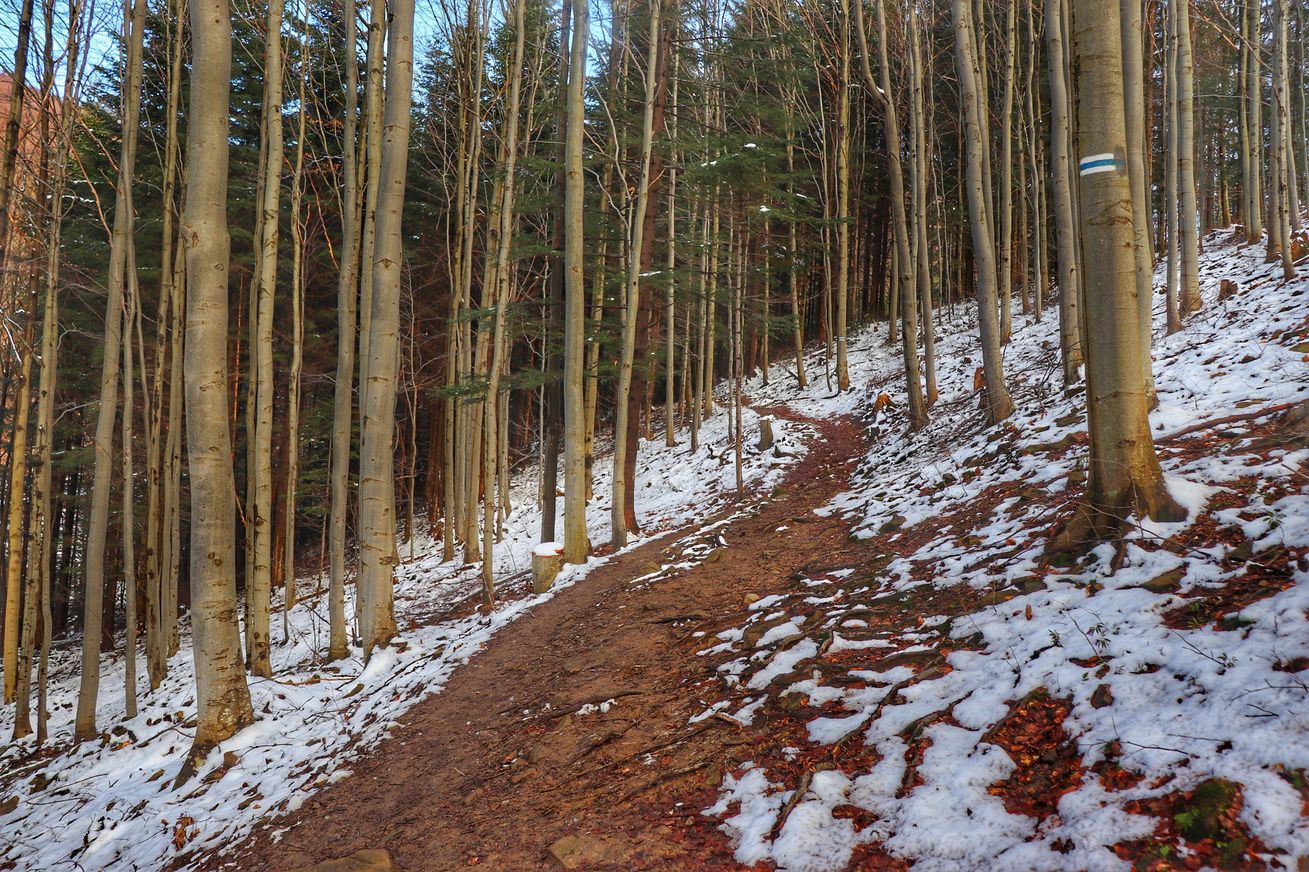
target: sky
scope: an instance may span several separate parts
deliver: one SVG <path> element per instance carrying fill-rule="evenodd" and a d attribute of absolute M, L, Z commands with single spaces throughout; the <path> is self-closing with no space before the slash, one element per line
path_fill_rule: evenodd
<path fill-rule="evenodd" d="M 89 60 L 94 65 L 113 63 L 116 49 L 114 33 L 122 27 L 122 4 L 113 0 L 84 0 L 88 3 L 91 37 Z M 0 0 L 0 72 L 12 72 L 22 0 Z M 416 57 L 422 58 L 441 33 L 440 22 L 443 16 L 438 0 L 417 0 L 415 25 Z M 62 46 L 66 37 L 67 0 L 56 0 L 55 46 Z M 39 50 L 29 53 L 27 80 L 34 85 L 40 72 Z M 34 4 L 33 29 L 39 43 L 45 25 L 39 0 Z M 498 0 L 491 0 L 493 17 L 501 17 Z M 593 38 L 598 34 L 597 17 L 592 15 Z M 56 90 L 63 79 L 62 69 L 56 75 Z"/>

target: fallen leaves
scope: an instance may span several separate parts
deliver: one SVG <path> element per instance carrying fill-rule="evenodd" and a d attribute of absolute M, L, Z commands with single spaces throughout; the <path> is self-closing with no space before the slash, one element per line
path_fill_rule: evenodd
<path fill-rule="evenodd" d="M 172 843 L 179 852 L 185 845 L 199 834 L 199 828 L 194 826 L 195 822 L 190 816 L 182 815 L 176 822 L 173 827 Z"/>
<path fill-rule="evenodd" d="M 1070 700 L 1051 696 L 1042 688 L 1030 694 L 1017 704 L 987 735 L 985 740 L 1004 749 L 1018 767 L 1007 779 L 988 788 L 988 792 L 1001 798 L 1009 812 L 1042 820 L 1056 813 L 1060 797 L 1080 786 L 1084 772 L 1082 756 L 1062 725 L 1071 708 Z"/>

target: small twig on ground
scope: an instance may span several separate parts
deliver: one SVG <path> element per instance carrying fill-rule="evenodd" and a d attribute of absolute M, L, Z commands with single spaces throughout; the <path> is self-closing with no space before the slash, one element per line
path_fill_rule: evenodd
<path fill-rule="evenodd" d="M 789 816 L 808 790 L 814 774 L 813 770 L 809 769 L 802 774 L 788 800 L 781 809 L 770 833 L 770 839 L 775 838 L 782 830 Z"/>
<path fill-rule="evenodd" d="M 630 728 L 630 726 L 625 730 L 609 730 L 601 734 L 585 748 L 568 759 L 565 765 L 571 766 L 593 752 L 623 737 Z"/>
<path fill-rule="evenodd" d="M 706 616 L 699 613 L 685 613 L 683 614 L 677 614 L 654 620 L 649 623 L 658 625 L 675 623 L 680 621 L 697 620 L 703 620 Z"/>
<path fill-rule="evenodd" d="M 711 761 L 706 759 L 682 768 L 664 773 L 627 792 L 617 800 L 620 804 L 640 794 L 661 784 L 695 772 L 709 765 Z"/>
<path fill-rule="evenodd" d="M 603 765 L 594 770 L 595 772 L 637 759 L 645 755 L 663 750 L 686 741 L 705 731 L 715 725 L 715 720 L 709 719 L 697 728 L 662 742 L 642 748 L 623 758 Z"/>

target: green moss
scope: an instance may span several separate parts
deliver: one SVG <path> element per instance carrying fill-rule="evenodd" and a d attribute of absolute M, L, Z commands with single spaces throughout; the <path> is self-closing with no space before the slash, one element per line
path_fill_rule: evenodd
<path fill-rule="evenodd" d="M 1208 838 L 1217 840 L 1224 834 L 1220 818 L 1231 806 L 1236 797 L 1237 787 L 1233 782 L 1214 778 L 1197 786 L 1183 809 L 1174 815 L 1174 820 L 1179 830 L 1190 841 L 1197 842 Z"/>

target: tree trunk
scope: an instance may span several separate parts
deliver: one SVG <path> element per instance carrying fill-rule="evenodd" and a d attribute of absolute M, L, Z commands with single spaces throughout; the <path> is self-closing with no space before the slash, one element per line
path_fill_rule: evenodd
<path fill-rule="evenodd" d="M 1078 311 L 1082 294 L 1076 249 L 1076 230 L 1069 161 L 1070 137 L 1069 92 L 1065 71 L 1062 13 L 1061 0 L 1045 0 L 1045 32 L 1051 101 L 1051 163 L 1060 295 L 1060 332 L 1064 382 L 1068 386 L 1078 381 L 1078 372 L 1083 360 Z"/>
<path fill-rule="evenodd" d="M 918 368 L 917 343 L 917 284 L 915 259 L 911 254 L 909 238 L 909 221 L 905 207 L 904 175 L 901 158 L 901 143 L 895 96 L 892 92 L 883 0 L 876 0 L 876 17 L 881 85 L 872 74 L 861 0 L 855 0 L 855 18 L 865 85 L 882 109 L 889 168 L 889 182 L 895 247 L 894 252 L 898 284 L 894 292 L 900 301 L 903 315 L 902 350 L 906 381 L 908 423 L 911 430 L 921 429 L 927 422 L 927 413 Z"/>
<path fill-rule="evenodd" d="M 181 378 L 168 378 L 169 370 L 181 364 L 174 359 L 180 352 L 180 343 L 174 348 L 175 332 L 183 329 L 174 314 L 182 290 L 175 281 L 182 255 L 176 247 L 178 152 L 177 118 L 179 114 L 185 8 L 181 0 L 172 5 L 173 20 L 166 25 L 169 59 L 162 209 L 162 233 L 159 305 L 157 309 L 153 398 L 147 432 L 147 497 L 145 606 L 147 672 L 152 690 L 158 688 L 167 672 L 168 641 L 164 611 L 165 586 L 176 586 L 177 578 L 169 573 L 173 535 L 168 508 L 170 499 L 175 499 L 167 473 L 171 467 L 167 446 L 175 437 L 174 405 L 180 405 Z"/>
<path fill-rule="evenodd" d="M 623 547 L 627 540 L 629 514 L 634 514 L 634 507 L 628 507 L 629 492 L 627 454 L 638 449 L 631 432 L 633 381 L 641 306 L 641 262 L 650 190 L 656 95 L 659 88 L 662 0 L 651 0 L 641 146 L 640 170 L 634 207 L 628 218 L 630 237 L 627 273 L 624 290 L 625 302 L 619 380 L 615 400 L 616 413 L 611 506 L 611 542 L 615 549 Z"/>
<path fill-rule="evenodd" d="M 0 147 L 0 271 L 5 265 L 10 224 L 10 206 L 19 154 L 19 136 L 27 88 L 22 86 L 26 79 L 27 60 L 31 36 L 34 6 L 33 0 L 23 0 L 17 23 L 13 72 L 11 76 L 12 87 L 10 94 L 3 143 Z"/>
<path fill-rule="evenodd" d="M 191 0 L 192 50 L 191 88 L 188 119 L 185 210 L 182 236 L 186 243 L 188 281 L 185 353 L 185 386 L 187 410 L 187 442 L 191 490 L 191 599 L 196 680 L 197 722 L 191 759 L 196 762 L 215 745 L 254 721 L 244 674 L 237 617 L 234 481 L 227 411 L 225 407 L 229 238 L 226 216 L 232 35 L 227 0 Z"/>
<path fill-rule="evenodd" d="M 924 72 L 916 7 L 910 5 L 909 10 L 910 52 L 911 68 L 912 162 L 914 255 L 918 285 L 924 346 L 925 405 L 930 408 L 938 398 L 936 378 L 935 327 L 933 322 L 932 279 L 929 263 L 930 255 L 928 204 L 931 170 L 929 154 L 931 146 L 924 104 Z"/>
<path fill-rule="evenodd" d="M 1121 16 L 1118 5 L 1075 0 L 1074 45 L 1078 75 L 1078 119 L 1083 157 L 1079 163 L 1082 240 L 1084 262 L 1097 264 L 1086 276 L 1087 372 L 1090 455 L 1087 516 L 1093 533 L 1117 532 L 1118 526 L 1135 508 L 1158 520 L 1178 520 L 1180 509 L 1167 493 L 1150 434 L 1139 317 L 1132 179 L 1126 163 L 1127 131 L 1125 122 Z"/>
<path fill-rule="evenodd" d="M 1299 208 L 1295 201 L 1293 157 L 1291 146 L 1291 125 L 1287 31 L 1287 0 L 1274 0 L 1274 28 L 1272 160 L 1271 184 L 1275 186 L 1277 207 L 1271 218 L 1276 221 L 1280 246 L 1280 254 L 1284 280 L 1289 281 L 1296 276 L 1292 252 L 1292 213 Z"/>
<path fill-rule="evenodd" d="M 835 168 L 837 193 L 835 214 L 837 239 L 836 253 L 837 263 L 835 289 L 835 326 L 837 389 L 842 392 L 850 388 L 847 353 L 847 311 L 848 307 L 850 263 L 849 204 L 850 200 L 851 80 L 850 60 L 851 48 L 851 32 L 850 0 L 840 0 L 840 54 L 841 62 L 838 107 Z"/>
<path fill-rule="evenodd" d="M 256 303 L 251 313 L 254 324 L 253 364 L 253 389 L 247 393 L 255 401 L 253 467 L 253 508 L 246 509 L 253 524 L 254 561 L 252 574 L 247 578 L 247 608 L 250 621 L 246 631 L 247 657 L 251 674 L 271 678 L 270 641 L 270 603 L 272 582 L 273 510 L 272 442 L 274 395 L 273 348 L 273 320 L 276 294 L 283 143 L 282 94 L 282 38 L 283 0 L 270 0 L 267 9 L 264 66 L 263 166 L 260 186 L 262 193 L 256 261 Z"/>
<path fill-rule="evenodd" d="M 1043 318 L 1045 297 L 1048 286 L 1048 225 L 1045 198 L 1045 175 L 1043 171 L 1041 126 L 1038 121 L 1039 98 L 1035 74 L 1039 43 L 1032 2 L 1025 4 L 1025 19 L 1027 31 L 1028 55 L 1026 78 L 1026 97 L 1027 133 L 1029 140 L 1029 171 L 1032 181 L 1030 212 L 1032 216 L 1032 244 L 1033 316 L 1038 323 Z"/>
<path fill-rule="evenodd" d="M 304 218 L 302 212 L 306 126 L 306 83 L 310 61 L 308 36 L 309 10 L 306 6 L 299 46 L 300 68 L 298 91 L 298 122 L 291 191 L 292 274 L 291 355 L 286 401 L 287 416 L 286 427 L 283 550 L 284 582 L 284 602 L 283 625 L 285 641 L 289 642 L 289 613 L 296 603 L 296 511 L 299 474 L 299 430 L 301 377 L 303 364 L 304 246 Z"/>
<path fill-rule="evenodd" d="M 1262 3 L 1258 0 L 1246 0 L 1245 7 L 1246 34 L 1243 43 L 1249 53 L 1244 99 L 1249 139 L 1248 165 L 1250 174 L 1247 178 L 1249 212 L 1245 219 L 1246 241 L 1251 245 L 1261 241 L 1263 235 L 1262 216 L 1263 197 L 1262 184 L 1263 162 L 1263 133 L 1262 110 L 1261 11 Z"/>
<path fill-rule="evenodd" d="M 65 112 L 59 114 L 59 128 L 51 162 L 52 175 L 48 184 L 44 289 L 40 351 L 41 364 L 36 398 L 37 416 L 34 434 L 32 487 L 28 526 L 29 544 L 18 668 L 14 739 L 22 738 L 30 732 L 31 672 L 37 644 L 37 624 L 41 627 L 37 737 L 38 744 L 45 741 L 47 734 L 46 677 L 52 618 L 50 609 L 52 556 L 57 534 L 57 519 L 53 516 L 51 495 L 55 388 L 58 374 L 59 313 L 58 286 L 63 207 L 67 169 L 75 113 Z M 78 22 L 80 7 L 74 2 L 69 8 L 69 33 L 65 48 L 64 98 L 76 101 L 80 93 Z M 47 56 L 47 68 L 53 67 L 54 58 Z"/>
<path fill-rule="evenodd" d="M 338 311 L 336 369 L 334 391 L 330 469 L 329 560 L 329 660 L 343 659 L 347 653 L 345 606 L 346 525 L 350 499 L 348 483 L 352 441 L 354 359 L 356 338 L 356 312 L 359 260 L 359 186 L 357 172 L 358 63 L 356 53 L 355 0 L 344 0 L 345 119 L 342 146 L 342 239 L 337 289 Z"/>
<path fill-rule="evenodd" d="M 564 443 L 565 465 L 564 554 L 569 563 L 584 563 L 589 552 L 585 513 L 586 503 L 586 409 L 584 388 L 586 297 L 584 266 L 584 197 L 585 185 L 583 160 L 586 52 L 589 35 L 589 3 L 575 0 L 572 11 L 573 15 L 566 104 L 564 258 L 565 277 L 564 350 Z"/>
<path fill-rule="evenodd" d="M 665 446 L 670 447 L 676 446 L 675 429 L 675 415 L 676 289 L 675 273 L 676 265 L 676 202 L 678 157 L 675 150 L 671 157 L 668 172 L 666 289 L 665 306 L 665 395 L 664 399 L 665 425 Z M 672 121 L 669 140 L 676 145 L 677 139 L 678 90 L 679 55 L 674 53 L 671 91 L 672 95 Z M 767 357 L 765 344 L 764 380 L 767 384 Z"/>
<path fill-rule="evenodd" d="M 485 423 L 483 470 L 483 607 L 489 614 L 494 604 L 494 544 L 497 470 L 499 447 L 499 389 L 502 371 L 508 364 L 505 320 L 512 287 L 510 255 L 514 221 L 514 198 L 523 60 L 525 39 L 524 8 L 527 0 L 515 0 L 513 26 L 515 37 L 510 78 L 509 98 L 505 114 L 502 197 L 498 215 L 500 224 L 491 238 L 496 242 L 493 288 L 495 307 L 491 363 L 484 407 Z"/>
<path fill-rule="evenodd" d="M 14 272 L 13 280 L 29 286 L 30 292 L 21 307 L 25 315 L 24 327 L 18 343 L 20 361 L 14 403 L 13 435 L 9 449 L 9 496 L 7 514 L 6 592 L 4 618 L 4 696 L 6 704 L 16 699 L 19 671 L 18 665 L 23 612 L 22 593 L 25 521 L 25 505 L 24 496 L 27 474 L 27 442 L 30 410 L 31 378 L 34 354 L 35 301 L 36 275 L 26 276 L 28 269 Z"/>
<path fill-rule="evenodd" d="M 557 540 L 559 461 L 564 424 L 564 383 L 562 375 L 556 381 L 555 374 L 561 369 L 560 360 L 564 352 L 555 350 L 552 339 L 559 334 L 560 320 L 563 314 L 566 265 L 564 260 L 565 204 L 567 181 L 567 99 L 565 95 L 559 102 L 555 123 L 557 146 L 552 209 L 553 217 L 549 281 L 545 306 L 546 349 L 543 353 L 543 368 L 548 380 L 543 389 L 542 414 L 542 431 L 541 542 L 552 542 Z M 559 54 L 559 81 L 561 90 L 567 92 L 569 77 L 572 0 L 563 0 L 561 7 Z"/>
<path fill-rule="evenodd" d="M 1000 338 L 1002 344 L 1007 344 L 1012 334 L 1013 233 L 1013 109 L 1016 71 L 1016 39 L 1015 0 L 1006 0 L 1005 38 L 1006 42 L 1004 92 L 1001 116 L 1001 157 L 999 203 L 999 228 Z"/>
<path fill-rule="evenodd" d="M 133 216 L 132 193 L 140 102 L 145 0 L 134 0 L 127 28 L 127 61 L 122 93 L 123 138 L 120 155 L 111 244 L 99 400 L 94 441 L 95 454 L 86 557 L 82 669 L 74 735 L 80 742 L 96 734 L 96 708 L 99 680 L 99 654 L 105 578 L 105 546 L 108 536 L 115 421 L 117 416 L 119 374 L 123 320 L 123 290 L 128 267 L 133 263 Z"/>
<path fill-rule="evenodd" d="M 359 583 L 362 587 L 361 640 L 366 658 L 374 648 L 387 644 L 397 631 L 393 607 L 393 565 L 396 553 L 393 481 L 395 400 L 403 252 L 402 224 L 410 126 L 413 67 L 414 0 L 394 0 L 387 42 L 386 91 L 376 228 L 376 247 L 372 257 L 373 294 L 369 344 L 368 383 L 364 398 L 359 500 Z"/>
<path fill-rule="evenodd" d="M 137 664 L 136 651 L 138 626 L 135 545 L 133 446 L 134 390 L 132 350 L 133 330 L 140 331 L 139 297 L 136 276 L 135 256 L 133 251 L 129 259 L 125 305 L 122 353 L 124 399 L 121 424 L 123 448 L 122 465 L 123 482 L 120 519 L 122 550 L 122 565 L 125 612 L 124 670 L 125 674 L 125 714 L 128 719 L 135 718 L 137 711 Z"/>
<path fill-rule="evenodd" d="M 972 22 L 971 0 L 952 0 L 957 53 L 957 65 L 964 108 L 964 136 L 966 148 L 966 173 L 968 206 L 977 274 L 977 294 L 979 330 L 983 357 L 984 409 L 988 423 L 995 424 L 1010 416 L 1014 407 L 1004 382 L 997 315 L 996 284 L 996 266 L 992 235 L 987 216 L 982 147 L 984 136 L 978 81 L 975 72 L 974 28 Z"/>
<path fill-rule="evenodd" d="M 1157 403 L 1152 372 L 1152 283 L 1153 267 L 1149 236 L 1149 186 L 1145 156 L 1145 111 L 1142 0 L 1120 0 L 1120 11 L 1126 134 L 1125 145 L 1132 200 L 1139 328 L 1141 332 L 1140 351 L 1142 355 L 1142 369 L 1145 377 L 1148 406 L 1153 407 Z"/>
<path fill-rule="evenodd" d="M 1166 280 L 1165 285 L 1167 330 L 1170 335 L 1181 329 L 1182 325 L 1178 286 L 1179 270 L 1178 257 L 1180 249 L 1178 239 L 1179 208 L 1178 203 L 1178 103 L 1176 97 L 1177 82 L 1175 17 L 1169 9 L 1168 16 L 1168 31 L 1164 68 L 1167 131 L 1166 136 L 1165 199 L 1164 207 L 1167 213 L 1165 223 L 1167 251 L 1165 256 L 1166 266 Z"/>
<path fill-rule="evenodd" d="M 1176 97 L 1178 105 L 1178 173 L 1180 220 L 1179 238 L 1181 247 L 1180 270 L 1181 279 L 1180 308 L 1183 315 L 1198 311 L 1202 304 L 1199 289 L 1198 260 L 1199 244 L 1197 227 L 1199 218 L 1195 171 L 1193 72 L 1192 44 L 1189 20 L 1189 0 L 1172 0 L 1177 30 L 1176 61 L 1177 66 Z"/>

